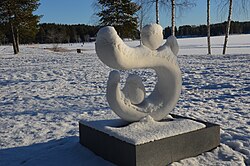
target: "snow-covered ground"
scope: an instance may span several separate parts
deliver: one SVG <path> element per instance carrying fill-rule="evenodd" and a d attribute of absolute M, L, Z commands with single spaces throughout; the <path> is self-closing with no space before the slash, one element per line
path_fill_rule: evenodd
<path fill-rule="evenodd" d="M 20 55 L 13 55 L 11 46 L 0 46 L 0 165 L 31 165 L 113 165 L 96 155 L 78 143 L 78 121 L 84 116 L 100 116 L 111 113 L 105 97 L 107 77 L 111 69 L 104 65 L 97 57 L 94 50 L 94 43 L 85 43 L 84 45 L 78 44 L 69 44 L 57 45 L 62 48 L 62 52 L 54 52 L 48 49 L 56 45 L 22 45 Z M 171 164 L 174 165 L 250 165 L 250 45 L 250 35 L 234 35 L 229 37 L 229 47 L 226 55 L 220 55 L 222 51 L 223 37 L 212 37 L 212 51 L 214 55 L 206 55 L 206 38 L 178 39 L 180 50 L 178 58 L 183 76 L 183 90 L 179 101 L 173 113 L 219 124 L 221 125 L 221 145 L 212 151 Z M 124 81 L 128 73 L 137 73 L 142 77 L 148 94 L 154 87 L 156 79 L 153 70 L 138 70 L 134 71 L 122 71 Z M 135 46 L 140 42 L 128 42 L 128 45 Z M 83 49 L 81 54 L 76 53 L 76 48 Z"/>

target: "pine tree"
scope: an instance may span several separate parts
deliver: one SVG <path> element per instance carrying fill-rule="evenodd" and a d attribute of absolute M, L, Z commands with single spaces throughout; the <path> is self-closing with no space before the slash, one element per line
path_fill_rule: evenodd
<path fill-rule="evenodd" d="M 33 12 L 37 9 L 40 4 L 39 5 L 39 0 L 17 0 L 19 1 L 13 0 L 1 0 L 0 3 L 0 23 L 8 25 L 5 27 L 8 27 L 12 37 L 12 40 L 11 40 L 13 44 L 14 54 L 17 54 L 19 51 L 19 43 L 20 37 L 32 37 L 34 38 L 37 31 L 37 25 L 39 21 L 40 17 L 41 16 L 34 15 Z"/>
<path fill-rule="evenodd" d="M 113 26 L 121 37 L 124 38 L 131 37 L 129 38 L 134 38 L 136 34 L 137 30 L 137 17 L 134 16 L 137 11 L 139 10 L 139 6 L 135 3 L 130 0 L 98 0 L 98 3 L 102 6 L 102 10 L 98 13 L 97 14 L 100 18 L 100 26 Z"/>

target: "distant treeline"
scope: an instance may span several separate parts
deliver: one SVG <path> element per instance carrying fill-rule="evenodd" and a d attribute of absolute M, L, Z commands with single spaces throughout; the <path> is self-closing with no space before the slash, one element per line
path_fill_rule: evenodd
<path fill-rule="evenodd" d="M 56 24 L 48 23 L 50 24 L 45 23 L 39 25 L 39 30 L 36 36 L 35 41 L 37 43 L 70 43 L 83 42 L 87 42 L 91 41 L 95 37 L 97 32 L 99 29 L 99 27 L 82 24 L 74 25 Z"/>
<path fill-rule="evenodd" d="M 70 43 L 83 42 L 87 42 L 95 40 L 96 33 L 97 33 L 100 27 L 81 24 L 75 25 L 53 24 L 40 24 L 39 26 L 39 30 L 37 34 L 34 42 L 37 43 Z M 176 36 L 179 37 L 191 37 L 206 36 L 207 34 L 207 26 L 205 25 L 201 25 L 197 26 L 193 25 L 183 25 L 185 26 L 181 26 L 177 29 L 176 27 Z M 231 22 L 231 26 L 230 33 L 233 34 L 250 34 L 250 22 L 243 22 L 233 21 Z M 226 22 L 222 22 L 224 23 L 211 24 L 210 29 L 211 27 L 211 36 L 216 36 L 223 35 L 225 34 L 226 26 Z M 171 33 L 171 27 L 168 27 L 164 29 L 164 37 L 167 38 Z M 137 36 L 139 37 L 139 33 Z"/>
<path fill-rule="evenodd" d="M 94 26 L 82 24 L 72 25 L 61 24 L 49 23 L 38 24 L 36 35 L 31 37 L 29 37 L 29 35 L 24 36 L 26 37 L 20 36 L 19 40 L 21 44 L 40 43 L 68 43 L 87 42 L 93 40 L 96 35 L 97 31 L 98 32 L 99 28 L 98 26 Z M 7 31 L 5 30 L 6 26 L 0 24 L 0 44 L 8 44 L 12 42 L 11 38 L 11 34 Z"/>
<path fill-rule="evenodd" d="M 207 26 L 205 25 L 201 25 L 197 26 L 193 25 L 183 25 L 185 26 L 181 26 L 177 29 L 176 27 L 176 36 L 179 37 L 192 37 L 207 36 Z M 244 22 L 232 21 L 231 24 L 230 34 L 250 34 L 250 22 Z M 210 25 L 211 31 L 211 36 L 215 36 L 224 35 L 226 30 L 226 22 L 222 22 L 224 23 L 212 24 Z M 166 27 L 164 30 L 164 37 L 166 38 L 171 35 L 171 27 Z"/>
<path fill-rule="evenodd" d="M 38 25 L 37 34 L 33 37 L 24 37 L 20 36 L 20 43 L 24 44 L 29 43 L 68 43 L 85 42 L 94 41 L 97 33 L 100 27 L 82 24 L 74 25 L 57 24 L 51 23 L 44 23 Z M 192 37 L 207 36 L 207 29 L 206 25 L 201 25 L 197 26 L 193 25 L 186 25 L 176 28 L 176 37 Z M 230 34 L 250 34 L 250 22 L 244 22 L 232 21 L 231 25 Z M 214 24 L 211 25 L 211 36 L 225 35 L 226 26 L 226 22 L 222 23 Z M 0 44 L 7 44 L 12 42 L 9 40 L 11 37 L 9 33 L 3 33 L 6 31 L 1 31 L 1 24 L 0 27 Z M 170 37 L 171 27 L 166 27 L 164 30 L 164 38 Z"/>

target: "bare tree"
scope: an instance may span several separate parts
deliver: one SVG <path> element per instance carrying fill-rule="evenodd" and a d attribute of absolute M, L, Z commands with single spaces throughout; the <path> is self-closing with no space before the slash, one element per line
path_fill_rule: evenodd
<path fill-rule="evenodd" d="M 196 5 L 195 2 L 195 0 L 143 0 L 141 1 L 145 1 L 152 6 L 153 3 L 155 3 L 155 13 L 156 23 L 159 24 L 160 24 L 159 13 L 159 6 L 160 6 L 166 10 L 167 8 L 167 10 L 171 8 L 171 35 L 175 36 L 175 32 L 176 26 L 175 27 L 176 12 L 176 8 L 178 8 L 179 13 L 180 11 L 180 16 L 183 10 L 184 12 L 184 9 L 190 8 Z"/>
<path fill-rule="evenodd" d="M 232 14 L 233 0 L 229 0 L 229 10 L 227 24 L 225 36 L 223 50 L 223 56 L 226 52 L 227 44 L 230 31 L 230 29 Z"/>
<path fill-rule="evenodd" d="M 207 0 L 207 37 L 208 49 L 208 53 L 210 56 L 211 52 L 211 48 L 210 35 L 210 0 Z"/>
<path fill-rule="evenodd" d="M 184 10 L 187 9 L 194 7 L 196 5 L 194 0 L 170 0 L 172 1 L 168 0 L 161 0 L 161 4 L 168 8 L 169 7 L 171 6 L 171 35 L 175 36 L 175 24 L 176 20 L 175 22 L 176 16 L 176 8 L 178 9 L 179 13 L 180 16 Z M 171 4 L 171 5 L 168 4 L 172 3 Z"/>
<path fill-rule="evenodd" d="M 13 44 L 13 46 L 14 54 L 18 54 L 18 51 L 16 39 L 14 31 L 14 28 L 12 20 L 10 18 L 10 25 L 12 37 L 13 42 L 12 40 Z"/>
<path fill-rule="evenodd" d="M 149 10 L 150 6 L 149 3 L 148 3 L 144 0 L 137 0 L 137 5 L 140 6 L 140 9 L 137 14 L 139 25 L 139 29 L 141 33 L 143 27 L 146 21 L 147 22 L 149 18 Z"/>
<path fill-rule="evenodd" d="M 236 10 L 235 14 L 236 13 L 238 15 L 245 14 L 247 15 L 250 4 L 250 1 L 248 0 L 239 0 L 235 1 L 231 0 L 220 0 L 218 7 L 219 8 L 221 13 L 226 11 L 223 10 L 227 7 L 228 7 L 227 11 L 228 11 L 227 25 L 226 26 L 225 37 L 224 41 L 223 50 L 222 54 L 226 54 L 227 45 L 229 37 L 230 32 L 230 28 L 232 17 L 233 10 Z"/>
<path fill-rule="evenodd" d="M 171 0 L 172 11 L 171 9 L 172 13 L 171 11 L 172 14 L 171 19 L 171 24 L 172 28 L 171 35 L 175 36 L 175 0 Z"/>
<path fill-rule="evenodd" d="M 156 10 L 156 24 L 159 24 L 159 1 L 157 0 L 155 0 Z"/>
<path fill-rule="evenodd" d="M 150 6 L 149 3 L 148 3 L 144 0 L 137 0 L 137 2 L 136 2 L 139 7 L 140 5 L 140 8 L 138 12 L 137 11 L 137 15 L 139 22 L 138 20 L 139 24 L 139 28 L 141 32 L 143 25 L 144 27 L 145 22 L 147 22 L 149 18 L 149 12 L 150 14 L 149 10 Z"/>
<path fill-rule="evenodd" d="M 98 14 L 101 10 L 102 12 L 104 7 L 98 3 L 98 0 L 93 0 L 92 4 L 91 5 L 94 12 L 93 13 L 91 16 L 91 20 L 90 18 L 92 24 L 97 25 L 99 24 L 99 18 L 97 14 L 97 12 Z"/>
<path fill-rule="evenodd" d="M 160 24 L 159 15 L 159 2 L 160 4 L 159 0 L 146 0 L 146 2 L 149 6 L 150 5 L 154 3 L 155 3 L 155 14 L 156 24 Z"/>
<path fill-rule="evenodd" d="M 159 15 L 160 6 L 163 7 L 164 7 L 169 4 L 170 0 L 142 0 L 145 1 L 148 5 L 152 6 L 153 3 L 155 3 L 155 15 L 156 23 L 159 24 L 160 24 L 160 20 Z"/>

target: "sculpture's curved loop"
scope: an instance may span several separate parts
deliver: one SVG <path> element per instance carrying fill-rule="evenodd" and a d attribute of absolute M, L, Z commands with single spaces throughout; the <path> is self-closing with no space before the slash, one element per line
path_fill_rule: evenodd
<path fill-rule="evenodd" d="M 101 61 L 110 67 L 115 69 L 122 70 L 145 68 L 150 68 L 155 70 L 158 78 L 158 80 L 152 93 L 148 97 L 144 99 L 144 96 L 140 96 L 140 94 L 132 94 L 132 98 L 143 97 L 144 100 L 138 104 L 131 101 L 124 93 L 120 89 L 120 75 L 118 71 L 114 71 L 110 72 L 107 89 L 107 99 L 110 106 L 113 111 L 124 120 L 132 122 L 133 121 L 138 121 L 148 115 L 149 115 L 155 120 L 160 120 L 169 114 L 169 113 L 175 106 L 180 95 L 182 82 L 181 77 L 181 73 L 177 61 L 178 45 L 175 37 L 169 37 L 164 45 L 155 50 L 151 48 L 143 45 L 134 48 L 127 46 L 117 34 L 113 27 L 105 27 L 100 29 L 97 35 L 96 46 L 96 52 Z M 137 78 L 134 85 L 141 89 L 140 93 L 143 92 L 143 88 Z"/>

